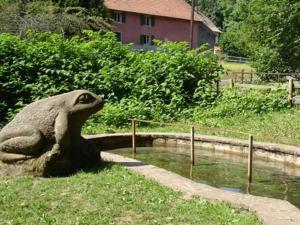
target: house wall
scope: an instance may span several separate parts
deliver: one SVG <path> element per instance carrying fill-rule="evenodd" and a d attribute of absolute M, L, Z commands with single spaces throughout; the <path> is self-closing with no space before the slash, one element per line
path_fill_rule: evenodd
<path fill-rule="evenodd" d="M 214 48 L 216 40 L 216 34 L 213 33 L 207 26 L 202 23 L 201 22 L 199 27 L 198 28 L 200 36 L 199 34 L 198 39 L 198 45 L 208 44 L 208 47 L 212 49 Z"/>
<path fill-rule="evenodd" d="M 171 18 L 155 16 L 155 26 L 151 27 L 142 26 L 140 20 L 140 14 L 132 13 L 126 13 L 126 22 L 122 24 L 114 22 L 113 29 L 116 32 L 122 32 L 122 43 L 133 43 L 139 45 L 140 43 L 140 34 L 149 35 L 153 35 L 157 39 L 164 41 L 185 41 L 190 42 L 190 21 L 186 20 Z M 195 22 L 194 27 L 194 34 L 193 47 L 197 47 L 199 44 L 199 22 Z"/>

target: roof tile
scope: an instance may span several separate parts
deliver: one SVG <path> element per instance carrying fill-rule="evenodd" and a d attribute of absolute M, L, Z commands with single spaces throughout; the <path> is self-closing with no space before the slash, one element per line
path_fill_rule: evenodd
<path fill-rule="evenodd" d="M 113 10 L 117 10 L 121 11 L 139 13 L 149 15 L 161 16 L 166 17 L 177 18 L 181 19 L 190 20 L 191 16 L 191 7 L 188 3 L 183 0 L 105 0 L 104 3 L 107 8 Z M 195 13 L 195 21 L 203 21 L 203 18 L 199 14 Z"/>

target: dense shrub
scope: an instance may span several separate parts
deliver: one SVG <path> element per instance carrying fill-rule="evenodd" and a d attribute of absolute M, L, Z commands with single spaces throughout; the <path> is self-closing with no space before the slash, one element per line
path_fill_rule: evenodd
<path fill-rule="evenodd" d="M 105 33 L 101 34 L 90 31 L 86 31 L 82 37 L 74 37 L 70 39 L 66 39 L 57 34 L 41 33 L 28 33 L 24 39 L 7 34 L 0 35 L 0 110 L 1 118 L 7 117 L 8 112 L 12 113 L 22 105 L 44 97 L 78 89 L 87 89 L 101 95 L 114 106 L 121 101 L 120 106 L 111 110 L 127 110 L 131 112 L 138 110 L 144 110 L 145 118 L 155 118 L 159 117 L 171 119 L 185 108 L 194 105 L 210 105 L 216 97 L 215 82 L 218 78 L 218 73 L 221 69 L 215 56 L 209 51 L 205 51 L 201 48 L 190 51 L 186 43 L 157 43 L 158 47 L 156 51 L 132 51 L 129 46 L 119 44 L 113 33 Z M 130 113 L 131 117 L 140 113 Z"/>
<path fill-rule="evenodd" d="M 254 90 L 250 90 L 244 91 L 236 89 L 232 90 L 224 90 L 221 96 L 217 100 L 212 107 L 208 109 L 198 108 L 194 112 L 194 116 L 195 120 L 201 120 L 201 118 L 209 118 L 218 117 L 222 118 L 235 116 L 241 114 L 255 113 L 257 114 L 276 111 L 289 107 L 289 103 L 286 91 L 284 90 L 269 91 L 263 92 Z"/>

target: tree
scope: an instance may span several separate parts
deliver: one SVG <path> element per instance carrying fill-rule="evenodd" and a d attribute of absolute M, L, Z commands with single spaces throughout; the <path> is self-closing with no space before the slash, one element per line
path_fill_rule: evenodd
<path fill-rule="evenodd" d="M 219 28 L 223 29 L 227 26 L 226 25 L 230 20 L 231 14 L 233 10 L 236 0 L 196 0 L 196 8 L 197 10 L 202 12 L 212 20 Z"/>
<path fill-rule="evenodd" d="M 258 70 L 265 71 L 295 71 L 300 70 L 300 6 L 299 0 L 227 0 L 223 1 L 219 0 L 215 1 L 205 0 L 198 0 L 198 6 L 207 7 L 201 11 L 213 12 L 213 15 L 216 15 L 216 8 L 221 9 L 223 20 L 223 34 L 221 35 L 220 44 L 223 51 L 229 54 L 240 56 L 247 56 L 253 59 L 254 65 Z M 214 20 L 214 16 L 210 17 Z"/>
<path fill-rule="evenodd" d="M 63 8 L 70 7 L 81 7 L 87 9 L 90 15 L 100 16 L 103 17 L 107 17 L 108 15 L 107 11 L 104 6 L 104 0 L 63 0 L 51 0 L 56 3 L 61 7 L 65 7 Z"/>
<path fill-rule="evenodd" d="M 248 6 L 248 12 L 242 24 L 248 28 L 247 31 L 249 35 L 249 45 L 251 48 L 250 54 L 255 61 L 255 65 L 259 70 L 270 71 L 295 71 L 300 70 L 300 22 L 300 2 L 297 0 L 250 0 Z"/>
<path fill-rule="evenodd" d="M 62 33 L 66 36 L 71 36 L 76 34 L 80 34 L 83 29 L 88 29 L 97 31 L 100 30 L 110 30 L 110 25 L 108 21 L 108 15 L 105 9 L 102 1 L 97 1 L 98 3 L 96 6 L 96 1 L 73 1 L 68 1 L 68 4 L 61 1 L 49 0 L 45 1 L 13 0 L 1 0 L 2 4 L 0 6 L 0 33 L 8 32 L 17 35 L 24 35 L 29 30 L 41 32 L 49 32 Z"/>

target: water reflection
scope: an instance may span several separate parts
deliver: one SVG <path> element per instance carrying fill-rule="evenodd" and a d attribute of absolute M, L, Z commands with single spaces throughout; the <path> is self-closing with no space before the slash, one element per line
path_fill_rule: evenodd
<path fill-rule="evenodd" d="M 169 148 L 165 147 L 153 148 L 146 147 L 144 148 L 138 148 L 135 158 L 145 162 L 174 172 L 198 182 L 204 183 L 224 190 L 251 194 L 261 196 L 277 198 L 289 201 L 300 208 L 300 169 L 289 166 L 282 163 L 272 162 L 268 162 L 255 158 L 253 166 L 253 181 L 250 185 L 247 180 L 247 158 L 242 156 L 227 154 L 221 152 L 202 149 L 197 149 L 195 153 L 195 166 L 191 165 L 189 156 L 186 149 L 178 148 Z M 116 149 L 111 152 L 131 157 L 132 156 L 130 148 L 125 149 Z"/>

